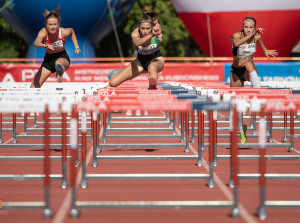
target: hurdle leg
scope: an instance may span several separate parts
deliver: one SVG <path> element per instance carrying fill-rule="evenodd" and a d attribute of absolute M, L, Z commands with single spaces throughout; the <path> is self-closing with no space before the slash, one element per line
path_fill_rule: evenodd
<path fill-rule="evenodd" d="M 34 128 L 37 128 L 38 127 L 37 122 L 37 113 L 34 113 Z"/>
<path fill-rule="evenodd" d="M 82 161 L 82 175 L 81 188 L 87 188 L 88 184 L 86 176 L 86 113 L 87 112 L 83 111 L 81 120 L 82 120 L 81 124 L 82 140 L 82 157 L 81 155 Z"/>
<path fill-rule="evenodd" d="M 97 155 L 97 126 L 98 128 L 97 121 L 97 113 L 95 112 L 93 112 L 93 140 L 93 160 L 92 165 L 93 167 L 97 167 L 98 166 Z"/>
<path fill-rule="evenodd" d="M 181 112 L 180 119 L 181 126 L 180 124 L 181 128 L 181 138 L 180 142 L 182 142 L 183 144 L 184 140 L 184 116 L 183 112 Z"/>
<path fill-rule="evenodd" d="M 3 143 L 2 132 L 2 113 L 0 113 L 0 143 Z"/>
<path fill-rule="evenodd" d="M 185 115 L 185 122 L 186 132 L 185 130 L 186 134 L 186 144 L 185 151 L 187 154 L 190 150 L 189 149 L 189 112 L 186 112 Z"/>
<path fill-rule="evenodd" d="M 204 133 L 205 135 L 204 128 L 204 116 L 205 110 L 202 110 L 201 113 L 201 124 L 202 132 L 201 136 L 202 138 L 202 142 L 201 147 L 203 153 L 205 151 L 204 142 Z"/>
<path fill-rule="evenodd" d="M 268 139 L 269 137 L 269 133 L 270 135 L 269 130 L 269 126 L 270 120 L 269 122 L 270 118 L 268 117 L 270 117 L 269 113 L 270 115 L 270 112 L 266 112 L 266 116 L 267 120 L 266 119 L 267 123 L 266 136 Z"/>
<path fill-rule="evenodd" d="M 172 112 L 173 118 L 172 122 L 173 120 L 173 131 L 172 135 L 176 135 L 176 129 L 175 131 L 176 127 L 176 112 L 174 111 Z"/>
<path fill-rule="evenodd" d="M 213 188 L 214 187 L 213 172 L 214 164 L 213 166 L 214 157 L 213 144 L 214 140 L 213 133 L 214 135 L 213 126 L 214 128 L 213 121 L 213 112 L 211 111 L 209 111 L 209 134 L 210 132 L 209 137 L 209 173 L 208 184 L 209 188 Z"/>
<path fill-rule="evenodd" d="M 169 120 L 169 128 L 172 128 L 172 113 L 170 112 L 168 112 Z"/>
<path fill-rule="evenodd" d="M 44 134 L 44 157 L 45 155 L 44 162 L 44 175 L 45 173 L 44 182 L 44 192 L 45 200 L 44 217 L 46 218 L 50 218 L 52 215 L 52 211 L 50 207 L 50 157 L 49 159 L 50 154 L 49 143 L 50 145 L 49 131 L 50 133 L 49 126 L 49 113 L 48 106 L 46 106 L 45 111 L 45 115 Z"/>
<path fill-rule="evenodd" d="M 272 112 L 270 112 L 269 115 L 270 115 L 269 118 L 269 133 L 268 140 L 269 142 L 273 142 L 272 135 L 273 121 L 272 115 L 273 116 Z"/>
<path fill-rule="evenodd" d="M 253 112 L 253 135 L 256 135 L 256 112 Z"/>
<path fill-rule="evenodd" d="M 26 113 L 24 113 L 24 135 L 27 136 L 27 135 L 28 121 L 27 123 L 28 114 Z"/>
<path fill-rule="evenodd" d="M 76 115 L 77 129 L 77 143 L 79 140 L 79 130 L 78 126 L 80 125 L 78 125 L 79 119 L 79 115 L 77 111 L 76 110 Z M 76 167 L 78 167 L 80 166 L 79 155 L 79 150 L 77 147 L 76 152 L 76 165 L 75 163 Z"/>
<path fill-rule="evenodd" d="M 217 112 L 215 109 L 213 112 L 213 138 L 214 136 L 213 143 L 214 156 L 213 165 L 216 166 L 217 166 Z"/>
<path fill-rule="evenodd" d="M 294 152 L 294 111 L 291 111 L 290 114 L 290 140 L 291 144 L 289 150 L 289 152 Z"/>
<path fill-rule="evenodd" d="M 66 167 L 67 169 L 67 161 L 66 157 L 67 151 L 67 139 L 66 134 L 67 136 L 66 123 L 66 118 L 67 114 L 64 112 L 62 112 L 62 180 L 61 187 L 63 188 L 67 188 L 68 184 L 67 179 Z"/>
<path fill-rule="evenodd" d="M 203 113 L 198 110 L 197 112 L 198 118 L 198 157 L 197 164 L 198 166 L 202 166 L 202 137 L 203 133 L 201 124 L 202 116 Z"/>
<path fill-rule="evenodd" d="M 232 118 L 233 123 L 233 127 L 231 130 L 231 156 L 232 170 L 231 168 L 233 178 L 233 182 L 232 182 L 234 186 L 233 193 L 233 208 L 231 214 L 234 217 L 238 217 L 240 213 L 239 211 L 238 204 L 238 193 L 239 189 L 238 168 L 238 158 L 237 139 L 237 113 L 236 106 L 234 106 L 233 109 L 233 120 Z"/>
<path fill-rule="evenodd" d="M 260 181 L 259 179 L 260 187 L 260 205 L 258 209 L 258 217 L 262 220 L 266 219 L 267 216 L 265 204 L 265 157 L 264 159 L 265 154 L 265 150 L 266 149 L 262 148 L 260 150 Z"/>
<path fill-rule="evenodd" d="M 264 111 L 265 110 L 261 109 L 260 122 L 260 127 L 259 125 L 260 131 L 259 139 L 260 149 L 260 161 L 259 159 L 260 167 L 260 176 L 259 180 L 260 198 L 260 205 L 258 209 L 258 217 L 262 220 L 266 219 L 267 215 L 266 213 L 265 198 L 265 188 L 266 182 L 265 176 L 266 172 L 265 149 L 265 143 L 266 135 L 265 137 L 266 122 L 264 118 Z"/>
<path fill-rule="evenodd" d="M 90 142 L 93 143 L 93 127 L 94 129 L 93 123 L 94 125 L 93 118 L 93 112 L 90 112 L 91 120 L 90 118 L 91 122 L 91 134 L 90 132 L 91 136 Z"/>
<path fill-rule="evenodd" d="M 285 142 L 289 141 L 287 139 L 287 111 L 284 111 L 284 137 L 282 141 Z"/>
<path fill-rule="evenodd" d="M 100 130 L 101 116 L 101 112 L 97 112 L 97 123 L 96 121 L 97 125 L 97 129 L 96 134 L 97 134 L 96 141 L 96 152 L 99 153 L 101 152 L 100 141 Z M 105 117 L 103 113 L 103 118 Z"/>
<path fill-rule="evenodd" d="M 181 115 L 179 115 L 179 119 L 178 126 L 179 130 L 181 127 L 181 122 L 182 124 L 181 119 L 182 119 Z M 181 114 L 181 113 L 180 112 L 180 114 Z"/>
<path fill-rule="evenodd" d="M 78 118 L 76 110 L 75 112 L 75 107 L 73 107 L 72 110 L 72 117 L 70 125 L 71 127 L 71 138 L 70 142 L 71 154 L 71 180 L 70 184 L 71 188 L 71 204 L 70 217 L 74 218 L 79 216 L 79 210 L 77 209 L 76 202 L 76 156 L 76 150 L 78 150 L 78 134 L 77 136 L 78 130 Z"/>
<path fill-rule="evenodd" d="M 195 142 L 195 112 L 193 109 L 191 114 L 192 120 L 192 134 L 190 142 L 191 140 L 191 142 Z"/>
<path fill-rule="evenodd" d="M 111 119 L 113 118 L 111 118 L 112 114 L 113 113 L 109 113 L 107 119 L 107 127 L 110 128 Z M 101 116 L 100 118 L 101 121 Z M 101 113 L 99 114 L 101 115 Z"/>
<path fill-rule="evenodd" d="M 252 114 L 255 112 L 251 112 L 250 121 L 250 126 L 248 127 L 253 128 L 254 119 L 254 115 Z"/>
<path fill-rule="evenodd" d="M 76 190 L 76 166 L 75 168 L 76 162 L 76 153 L 75 149 L 72 149 L 71 152 L 72 156 L 71 163 L 71 207 L 70 214 L 69 212 L 70 217 L 75 218 L 79 217 L 80 212 L 76 205 L 76 195 L 77 197 Z"/>
<path fill-rule="evenodd" d="M 105 112 L 103 112 L 103 143 L 106 143 L 107 141 L 107 136 L 106 138 L 107 134 L 107 113 Z"/>
<path fill-rule="evenodd" d="M 13 143 L 17 143 L 18 142 L 16 134 L 16 113 L 13 113 Z"/>
<path fill-rule="evenodd" d="M 97 153 L 100 153 L 101 152 L 100 139 L 100 129 L 101 123 L 106 123 L 106 121 L 102 121 L 101 116 L 101 112 L 99 112 L 97 118 Z M 103 114 L 103 120 L 105 117 L 103 112 Z"/>

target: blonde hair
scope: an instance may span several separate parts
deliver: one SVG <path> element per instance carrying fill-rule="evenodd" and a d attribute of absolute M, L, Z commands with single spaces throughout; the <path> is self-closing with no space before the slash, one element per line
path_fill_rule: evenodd
<path fill-rule="evenodd" d="M 57 18 L 59 23 L 61 23 L 61 19 L 59 11 L 60 7 L 59 5 L 57 8 L 51 11 L 49 11 L 46 9 L 44 10 L 43 15 L 45 18 L 45 24 L 46 24 L 48 19 L 52 17 Z"/>

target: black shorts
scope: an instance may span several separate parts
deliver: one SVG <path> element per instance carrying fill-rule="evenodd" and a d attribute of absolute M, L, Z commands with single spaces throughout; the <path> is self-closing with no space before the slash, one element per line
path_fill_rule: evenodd
<path fill-rule="evenodd" d="M 234 67 L 232 64 L 231 69 L 231 73 L 235 74 L 240 80 L 244 82 L 245 81 L 246 81 L 244 77 L 245 71 L 246 71 L 246 67 L 239 67 L 241 68 Z"/>
<path fill-rule="evenodd" d="M 43 67 L 52 72 L 53 74 L 56 70 L 55 67 L 55 63 L 57 59 L 62 58 L 64 58 L 68 60 L 70 64 L 70 59 L 66 51 L 66 50 L 60 52 L 51 54 L 47 53 L 45 54 L 43 64 L 42 62 L 42 67 Z"/>
<path fill-rule="evenodd" d="M 137 59 L 138 59 L 142 66 L 145 71 L 148 71 L 148 68 L 151 62 L 155 59 L 162 56 L 162 55 L 159 50 L 154 53 L 149 55 L 143 55 L 139 54 L 137 55 Z"/>

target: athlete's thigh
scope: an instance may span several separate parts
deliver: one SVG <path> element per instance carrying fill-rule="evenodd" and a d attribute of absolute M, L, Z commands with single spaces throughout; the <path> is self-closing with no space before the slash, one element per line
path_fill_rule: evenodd
<path fill-rule="evenodd" d="M 250 78 L 248 70 L 246 70 L 244 74 L 244 78 L 246 81 L 250 81 Z M 253 65 L 251 65 L 256 72 L 257 72 L 257 69 L 254 63 L 250 63 Z"/>
<path fill-rule="evenodd" d="M 147 73 L 147 70 L 146 72 L 137 58 L 131 63 L 130 70 L 131 68 L 131 77 L 128 78 L 131 79 L 132 79 L 140 75 L 140 74 Z"/>
<path fill-rule="evenodd" d="M 165 61 L 163 57 L 157 57 L 159 58 L 155 58 L 154 61 L 153 59 L 149 65 L 148 70 L 150 73 L 153 70 L 157 72 L 158 73 L 162 71 L 164 66 L 164 63 Z"/>
<path fill-rule="evenodd" d="M 43 67 L 40 67 L 40 68 L 36 74 L 32 82 L 31 87 L 32 88 L 40 88 L 46 80 L 52 73 L 51 71 Z"/>
<path fill-rule="evenodd" d="M 244 86 L 244 82 L 240 80 L 238 76 L 233 73 L 231 73 L 230 78 L 230 87 L 242 87 Z"/>

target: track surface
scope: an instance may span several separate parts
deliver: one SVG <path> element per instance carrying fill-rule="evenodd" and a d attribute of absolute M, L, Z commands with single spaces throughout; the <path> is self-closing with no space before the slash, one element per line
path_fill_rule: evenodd
<path fill-rule="evenodd" d="M 259 186 L 258 179 L 252 180 L 240 180 L 239 197 L 240 218 L 231 218 L 231 209 L 84 209 L 80 211 L 80 218 L 74 219 L 69 217 L 71 198 L 70 186 L 66 189 L 60 188 L 60 180 L 51 180 L 51 206 L 54 216 L 50 219 L 44 219 L 42 210 L 0 210 L 0 216 L 1 222 L 56 222 L 86 222 L 90 221 L 107 222 L 139 222 L 148 223 L 170 222 L 174 223 L 185 222 L 262 222 L 256 215 L 256 210 L 259 205 Z M 82 166 L 77 168 L 77 200 L 84 201 L 231 201 L 233 196 L 232 190 L 228 185 L 230 169 L 229 160 L 218 160 L 218 164 L 214 169 L 214 175 L 215 187 L 211 189 L 207 186 L 207 180 L 90 180 L 86 189 L 80 188 Z M 203 154 L 203 166 L 196 166 L 196 160 L 145 160 L 99 161 L 99 167 L 91 167 L 92 155 L 92 145 L 88 137 L 87 154 L 87 174 L 141 174 L 154 173 L 175 174 L 208 173 L 208 147 Z M 5 202 L 12 201 L 44 201 L 43 181 L 0 181 L 0 200 Z M 197 155 L 197 138 L 196 142 L 190 144 L 190 154 L 184 153 L 184 147 L 163 148 L 103 148 L 99 156 L 120 155 Z M 267 200 L 300 200 L 300 180 L 267 180 L 266 195 Z M 43 174 L 43 161 L 0 161 L 0 174 Z M 300 214 L 300 209 L 267 209 L 267 218 L 264 222 L 299 222 Z M 272 160 L 267 162 L 267 173 L 300 173 L 299 161 Z M 176 138 L 108 138 L 108 144 L 137 143 L 179 143 L 180 136 Z M 43 148 L 2 148 L 0 144 L 1 156 L 43 156 Z M 119 123 L 126 120 L 114 121 L 120 124 L 111 124 L 110 128 L 168 128 L 169 124 L 125 124 Z M 172 136 L 172 129 L 165 131 L 108 131 L 108 135 L 135 135 L 139 134 L 168 135 Z M 259 160 L 240 160 L 239 173 L 258 173 Z M 300 140 L 295 138 L 295 153 L 288 152 L 288 148 L 267 148 L 267 155 L 300 155 Z M 43 144 L 42 138 L 18 138 L 18 144 Z M 259 155 L 259 148 L 239 148 L 239 154 L 248 155 Z M 61 174 L 61 161 L 51 161 L 51 174 Z M 283 136 L 283 131 L 273 131 L 274 144 L 281 143 Z M 12 144 L 12 131 L 3 131 L 4 144 Z M 229 155 L 231 150 L 227 148 L 218 148 L 218 155 Z M 61 149 L 51 149 L 51 156 L 61 156 Z M 163 113 L 151 113 L 146 117 L 164 117 Z M 17 135 L 23 135 L 23 125 L 17 125 Z M 28 135 L 43 135 L 42 131 L 29 131 Z M 51 144 L 62 143 L 60 138 L 51 138 Z M 229 143 L 229 138 L 218 138 L 218 143 Z M 257 143 L 258 138 L 248 138 L 247 144 Z M 123 114 L 116 114 L 112 117 L 130 117 Z M 224 117 L 229 115 L 220 111 L 219 117 Z M 29 120 L 29 128 L 33 128 L 33 121 Z M 60 125 L 52 124 L 51 128 L 59 128 Z M 228 134 L 228 131 L 219 131 L 218 134 Z M 68 179 L 69 181 L 70 164 L 68 160 Z M 180 134 L 180 130 L 176 124 L 176 134 Z M 11 125 L 4 125 L 3 129 L 11 128 Z M 51 132 L 51 134 L 59 136 L 60 132 Z M 103 128 L 99 134 L 103 137 Z M 218 125 L 218 127 L 224 127 L 229 125 Z M 41 115 L 37 119 L 42 122 Z M 249 120 L 245 120 L 245 122 L 249 125 Z M 250 129 L 248 135 L 253 134 Z M 208 143 L 208 137 L 204 141 Z M 12 116 L 3 115 L 7 118 Z M 19 113 L 18 117 L 22 117 Z"/>

